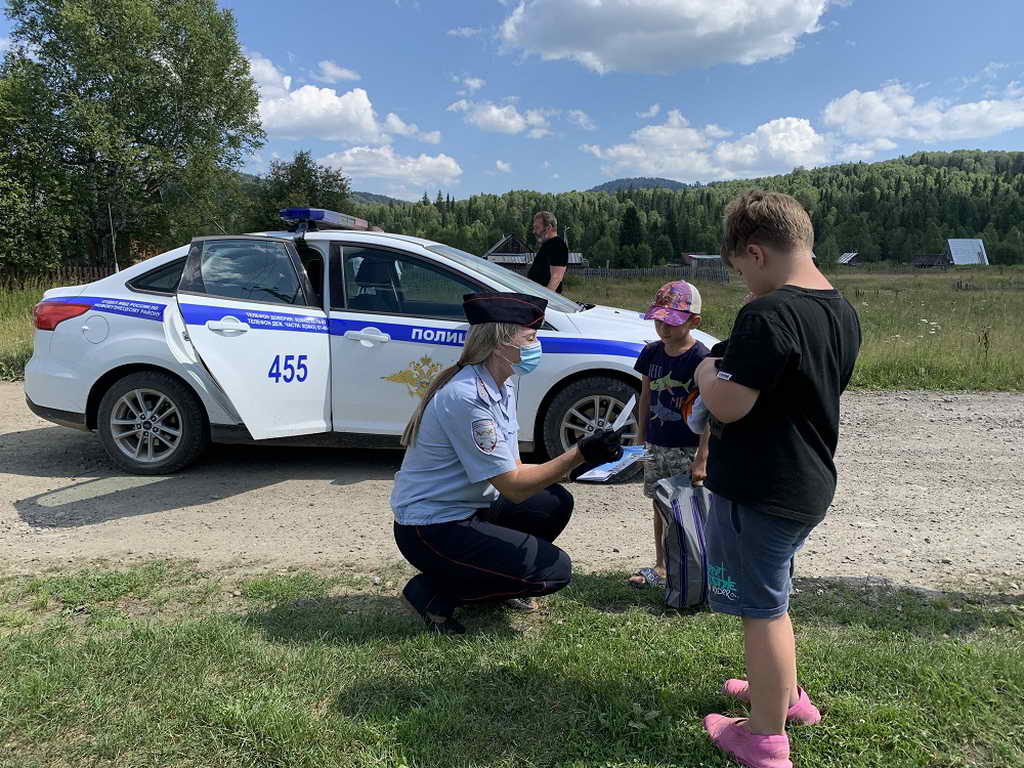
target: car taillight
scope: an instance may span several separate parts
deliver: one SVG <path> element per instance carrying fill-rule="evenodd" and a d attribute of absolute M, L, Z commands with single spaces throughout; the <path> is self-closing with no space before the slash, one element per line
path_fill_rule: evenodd
<path fill-rule="evenodd" d="M 90 309 L 90 305 L 70 302 L 44 301 L 35 305 L 33 312 L 36 329 L 51 331 L 55 329 L 57 325 L 65 320 L 81 315 Z"/>

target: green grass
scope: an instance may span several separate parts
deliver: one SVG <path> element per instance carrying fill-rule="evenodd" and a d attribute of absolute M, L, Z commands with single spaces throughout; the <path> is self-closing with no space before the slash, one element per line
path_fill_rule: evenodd
<path fill-rule="evenodd" d="M 834 271 L 828 276 L 855 306 L 861 318 L 864 340 L 852 386 L 860 389 L 1024 390 L 1024 345 L 1020 327 L 1024 312 L 1024 269 L 992 267 L 985 269 L 956 269 L 944 272 L 918 272 L 895 274 L 860 272 L 855 268 Z M 643 310 L 648 306 L 662 280 L 620 282 L 602 281 L 570 281 L 566 292 L 579 300 Z M 746 290 L 738 279 L 727 284 L 699 283 L 704 302 L 703 329 L 719 337 L 726 337 Z"/>
<path fill-rule="evenodd" d="M 623 574 L 578 575 L 572 587 L 546 600 L 544 613 L 526 616 L 495 608 L 462 613 L 471 633 L 458 639 L 427 636 L 397 606 L 395 582 L 346 581 L 309 572 L 261 573 L 238 581 L 194 571 L 189 564 L 157 563 L 117 572 L 90 570 L 0 582 L 0 765 L 9 766 L 407 766 L 726 766 L 702 733 L 700 719 L 708 711 L 742 712 L 716 692 L 723 679 L 741 673 L 741 635 L 735 619 L 707 613 L 684 616 L 664 613 L 653 594 L 626 587 Z M 826 713 L 820 726 L 790 729 L 794 752 L 802 768 L 1024 766 L 1024 624 L 1019 597 L 932 594 L 803 578 L 794 601 L 802 680 Z M 48 610 L 34 610 L 26 601 L 39 592 L 50 596 Z"/>
<path fill-rule="evenodd" d="M 14 289 L 0 284 L 0 381 L 10 381 L 22 378 L 24 366 L 32 355 L 32 340 L 34 329 L 32 314 L 32 308 L 42 297 L 43 291 L 50 287 L 40 284 Z"/>

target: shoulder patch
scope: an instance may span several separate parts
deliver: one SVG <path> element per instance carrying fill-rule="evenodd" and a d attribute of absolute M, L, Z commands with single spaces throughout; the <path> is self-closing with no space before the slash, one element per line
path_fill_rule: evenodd
<path fill-rule="evenodd" d="M 474 441 L 478 448 L 485 454 L 492 454 L 495 450 L 498 444 L 498 434 L 496 422 L 492 419 L 480 419 L 472 422 L 471 428 Z"/>

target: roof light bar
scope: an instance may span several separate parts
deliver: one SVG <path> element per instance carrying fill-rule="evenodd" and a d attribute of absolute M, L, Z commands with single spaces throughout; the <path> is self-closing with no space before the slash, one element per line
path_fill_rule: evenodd
<path fill-rule="evenodd" d="M 360 218 L 330 210 L 317 208 L 287 208 L 279 211 L 279 217 L 295 227 L 305 224 L 308 230 L 334 229 L 369 230 L 370 226 L 366 220 Z"/>

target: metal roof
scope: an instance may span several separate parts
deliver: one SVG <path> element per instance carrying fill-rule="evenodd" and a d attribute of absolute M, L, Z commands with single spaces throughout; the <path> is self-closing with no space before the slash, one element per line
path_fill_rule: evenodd
<path fill-rule="evenodd" d="M 849 252 L 841 255 L 838 259 L 837 263 L 842 264 L 849 264 L 857 258 L 859 252 Z"/>
<path fill-rule="evenodd" d="M 981 239 L 948 239 L 947 244 L 947 249 L 953 263 L 957 265 L 989 265 L 988 259 L 984 244 Z"/>

